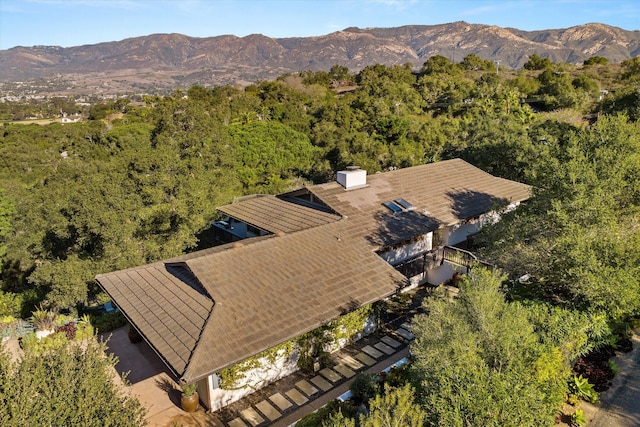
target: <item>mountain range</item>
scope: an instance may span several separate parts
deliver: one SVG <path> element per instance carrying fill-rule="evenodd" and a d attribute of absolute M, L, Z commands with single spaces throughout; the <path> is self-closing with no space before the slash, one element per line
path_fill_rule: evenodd
<path fill-rule="evenodd" d="M 269 80 L 286 73 L 307 70 L 328 70 L 335 64 L 346 66 L 353 72 L 377 63 L 389 65 L 411 63 L 418 69 L 431 55 L 442 55 L 456 62 L 472 52 L 485 59 L 500 61 L 503 67 L 520 68 L 532 53 L 559 62 L 580 64 L 587 58 L 597 55 L 616 63 L 640 54 L 640 31 L 630 31 L 602 24 L 594 23 L 562 29 L 531 31 L 461 22 L 439 25 L 414 25 L 392 28 L 350 28 L 316 37 L 272 38 L 257 34 L 240 37 L 229 35 L 204 38 L 195 38 L 180 34 L 158 34 L 90 45 L 70 47 L 49 46 L 17 47 L 0 51 L 0 82 L 26 81 L 41 78 L 64 81 L 68 88 L 81 87 L 114 92 L 170 89 L 197 84 L 207 86 L 227 84 L 247 84 L 260 80 Z"/>

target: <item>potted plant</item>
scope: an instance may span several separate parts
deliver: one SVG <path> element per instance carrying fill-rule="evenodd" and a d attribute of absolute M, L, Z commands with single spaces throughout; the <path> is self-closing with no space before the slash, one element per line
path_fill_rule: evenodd
<path fill-rule="evenodd" d="M 131 325 L 129 325 L 128 337 L 131 343 L 132 343 L 136 344 L 141 342 L 142 341 L 142 337 L 138 331 Z"/>
<path fill-rule="evenodd" d="M 182 409 L 187 412 L 193 412 L 197 410 L 199 403 L 199 396 L 197 392 L 197 383 L 192 383 L 188 384 L 181 384 L 182 391 L 181 402 Z"/>
<path fill-rule="evenodd" d="M 37 310 L 32 313 L 31 322 L 35 324 L 36 330 L 36 335 L 38 338 L 42 338 L 51 334 L 54 332 L 56 313 L 45 309 L 40 306 Z"/>

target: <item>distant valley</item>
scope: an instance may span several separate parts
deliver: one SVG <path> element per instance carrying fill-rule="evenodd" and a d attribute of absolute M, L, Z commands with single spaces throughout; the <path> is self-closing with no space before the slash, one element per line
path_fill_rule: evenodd
<path fill-rule="evenodd" d="M 529 31 L 461 22 L 447 24 L 426 26 L 416 25 L 393 28 L 350 28 L 322 36 L 278 39 L 257 34 L 244 37 L 229 35 L 204 38 L 196 38 L 178 34 L 157 34 L 110 42 L 65 48 L 53 46 L 18 47 L 0 51 L 0 80 L 3 94 L 24 91 L 27 87 L 31 92 L 67 95 L 85 94 L 166 93 L 176 88 L 194 85 L 213 86 L 229 84 L 247 85 L 256 81 L 273 79 L 286 73 L 308 70 L 326 70 L 337 64 L 346 66 L 353 72 L 376 63 L 388 65 L 410 63 L 418 68 L 432 55 L 442 55 L 456 62 L 472 52 L 486 59 L 500 61 L 503 67 L 520 68 L 533 53 L 553 61 L 580 64 L 587 58 L 597 55 L 616 63 L 640 54 L 640 31 L 629 31 L 601 24 L 588 24 L 564 29 Z"/>

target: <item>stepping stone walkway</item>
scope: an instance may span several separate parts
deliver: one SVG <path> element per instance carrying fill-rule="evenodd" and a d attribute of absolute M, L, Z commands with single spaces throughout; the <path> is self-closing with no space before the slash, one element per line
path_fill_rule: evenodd
<path fill-rule="evenodd" d="M 302 393 L 301 393 L 296 389 L 292 389 L 286 392 L 285 391 L 286 396 L 293 401 L 296 405 L 300 406 L 309 401 L 308 400 Z"/>
<path fill-rule="evenodd" d="M 313 386 L 308 382 L 305 380 L 301 380 L 294 385 L 308 396 L 310 396 L 318 392 L 318 389 Z"/>
<path fill-rule="evenodd" d="M 355 372 L 347 366 L 342 364 L 341 364 L 334 366 L 334 370 L 338 372 L 343 376 L 346 378 L 350 378 L 354 376 Z"/>
<path fill-rule="evenodd" d="M 265 423 L 273 422 L 281 417 L 286 411 L 294 406 L 304 406 L 313 395 L 321 391 L 326 392 L 332 389 L 334 385 L 345 378 L 349 379 L 355 376 L 356 372 L 366 367 L 378 363 L 377 359 L 393 354 L 403 343 L 389 336 L 382 336 L 379 341 L 374 344 L 364 346 L 361 351 L 352 356 L 347 354 L 339 357 L 338 364 L 331 368 L 327 367 L 319 371 L 318 375 L 308 380 L 303 379 L 295 383 L 295 387 L 281 393 L 277 392 L 266 399 L 240 412 L 240 416 L 228 422 L 228 427 L 256 427 Z M 414 338 L 407 323 L 403 323 L 403 325 L 395 331 L 399 336 L 408 341 Z"/>
<path fill-rule="evenodd" d="M 358 370 L 363 367 L 363 364 L 358 361 L 351 356 L 347 355 L 347 356 L 341 358 L 341 363 L 349 367 L 354 370 Z"/>
<path fill-rule="evenodd" d="M 411 332 L 404 328 L 399 328 L 394 331 L 399 335 L 408 341 L 410 341 L 415 338 L 415 335 L 411 333 Z"/>
<path fill-rule="evenodd" d="M 228 423 L 229 427 L 247 427 L 247 424 L 239 417 L 232 420 Z"/>
<path fill-rule="evenodd" d="M 312 377 L 310 381 L 319 388 L 324 391 L 327 391 L 333 387 L 330 383 L 325 380 L 322 376 L 318 375 L 319 376 Z"/>
<path fill-rule="evenodd" d="M 390 355 L 394 353 L 395 351 L 396 350 L 392 347 L 382 342 L 380 342 L 375 344 L 374 343 L 374 347 L 379 350 L 388 355 Z"/>
<path fill-rule="evenodd" d="M 264 419 L 260 414 L 252 408 L 250 407 L 240 412 L 241 416 L 246 420 L 253 426 L 257 426 L 265 421 Z"/>
<path fill-rule="evenodd" d="M 385 335 L 381 339 L 382 342 L 389 346 L 394 348 L 398 348 L 401 344 L 400 342 L 390 337 Z"/>
<path fill-rule="evenodd" d="M 380 358 L 383 354 L 382 352 L 368 345 L 364 347 L 363 346 L 362 351 L 365 353 L 374 358 Z"/>
<path fill-rule="evenodd" d="M 333 383 L 334 383 L 342 379 L 342 377 L 337 373 L 333 370 L 329 368 L 325 368 L 319 371 L 319 373 L 324 377 Z"/>
<path fill-rule="evenodd" d="M 278 419 L 281 415 L 279 411 L 275 408 L 267 401 L 263 400 L 255 405 L 257 409 L 267 417 L 271 421 Z"/>
<path fill-rule="evenodd" d="M 281 411 L 284 411 L 292 406 L 291 402 L 288 401 L 282 394 L 278 393 L 275 394 L 269 397 L 269 400 L 275 404 Z"/>
<path fill-rule="evenodd" d="M 355 358 L 366 365 L 371 366 L 375 364 L 376 362 L 377 361 L 363 352 L 360 352 L 355 355 Z"/>

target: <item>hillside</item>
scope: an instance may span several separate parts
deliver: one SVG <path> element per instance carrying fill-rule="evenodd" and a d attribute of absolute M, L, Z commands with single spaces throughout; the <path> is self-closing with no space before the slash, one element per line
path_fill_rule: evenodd
<path fill-rule="evenodd" d="M 157 34 L 110 42 L 66 48 L 51 46 L 17 47 L 0 52 L 0 82 L 13 82 L 43 78 L 64 80 L 69 85 L 91 89 L 95 92 L 159 89 L 198 84 L 203 85 L 244 84 L 263 79 L 272 79 L 285 73 L 306 70 L 326 70 L 337 64 L 346 66 L 352 71 L 358 71 L 366 66 L 378 63 L 388 65 L 410 63 L 419 68 L 432 55 L 442 55 L 459 62 L 466 54 L 473 53 L 490 60 L 500 60 L 505 67 L 520 68 L 533 53 L 556 62 L 580 63 L 594 55 L 602 56 L 615 63 L 640 54 L 640 31 L 629 31 L 601 24 L 588 24 L 569 28 L 529 32 L 511 28 L 457 22 L 448 24 L 426 26 L 416 25 L 393 28 L 350 28 L 322 36 L 278 39 L 256 34 L 243 37 L 228 35 L 204 38 L 196 38 L 178 34 Z"/>

